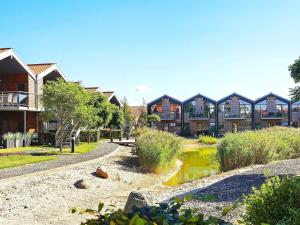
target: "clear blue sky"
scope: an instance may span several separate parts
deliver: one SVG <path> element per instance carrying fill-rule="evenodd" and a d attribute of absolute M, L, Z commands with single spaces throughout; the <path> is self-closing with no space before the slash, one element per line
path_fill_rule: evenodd
<path fill-rule="evenodd" d="M 98 86 L 103 90 L 115 90 L 120 98 L 126 96 L 132 105 L 140 104 L 143 96 L 149 101 L 166 93 L 183 101 L 199 92 L 217 100 L 235 91 L 250 98 L 254 99 L 272 91 L 288 98 L 288 88 L 294 86 L 287 69 L 288 65 L 300 55 L 300 1 L 264 0 L 235 1 L 213 0 L 202 1 L 168 0 L 135 1 L 91 0 L 78 1 L 72 0 L 51 0 L 45 1 L 34 0 L 3 1 L 1 3 L 0 33 L 0 47 L 13 47 L 26 63 L 57 62 L 70 80 L 83 80 L 85 85 Z"/>

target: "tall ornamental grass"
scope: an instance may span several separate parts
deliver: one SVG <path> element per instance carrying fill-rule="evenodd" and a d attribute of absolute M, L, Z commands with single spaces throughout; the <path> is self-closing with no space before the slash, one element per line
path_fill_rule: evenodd
<path fill-rule="evenodd" d="M 217 144 L 217 140 L 218 142 L 217 138 L 210 136 L 201 136 L 200 134 L 199 139 L 199 141 L 200 143 L 210 145 Z"/>
<path fill-rule="evenodd" d="M 138 157 L 139 163 L 146 171 L 151 172 L 158 172 L 169 168 L 175 160 L 178 153 L 182 148 L 182 139 L 172 134 L 167 132 L 149 129 L 144 129 L 142 133 L 137 137 L 136 144 L 136 152 Z"/>
<path fill-rule="evenodd" d="M 255 164 L 265 164 L 275 160 L 296 158 L 300 156 L 300 130 L 295 128 L 279 127 L 274 127 L 256 131 L 249 131 L 238 133 L 234 133 L 226 134 L 224 138 L 218 143 L 218 156 L 222 171 L 226 171 Z"/>

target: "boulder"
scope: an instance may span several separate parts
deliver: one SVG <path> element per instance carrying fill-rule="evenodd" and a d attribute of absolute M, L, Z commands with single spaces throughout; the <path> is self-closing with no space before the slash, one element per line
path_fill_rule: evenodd
<path fill-rule="evenodd" d="M 127 213 L 132 213 L 134 207 L 138 208 L 142 208 L 144 207 L 153 205 L 153 198 L 150 193 L 143 193 L 135 191 L 134 191 L 129 194 L 129 195 L 126 203 L 124 208 L 124 212 Z"/>
<path fill-rule="evenodd" d="M 97 167 L 96 171 L 96 175 L 101 178 L 106 179 L 108 178 L 108 173 L 104 171 L 105 170 L 99 167 Z"/>
<path fill-rule="evenodd" d="M 86 189 L 90 187 L 90 186 L 87 182 L 82 179 L 77 181 L 74 183 L 74 186 L 79 189 Z"/>

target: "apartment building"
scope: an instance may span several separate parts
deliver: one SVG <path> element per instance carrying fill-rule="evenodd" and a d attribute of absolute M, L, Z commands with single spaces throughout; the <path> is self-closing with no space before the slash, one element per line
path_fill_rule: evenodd
<path fill-rule="evenodd" d="M 162 130 L 177 134 L 180 134 L 182 127 L 182 102 L 174 98 L 167 95 L 164 95 L 160 97 L 149 103 L 147 107 L 148 114 L 156 114 L 160 116 L 161 121 L 154 124 L 152 124 L 152 127 Z"/>
<path fill-rule="evenodd" d="M 233 93 L 217 101 L 214 100 L 201 94 L 198 94 L 182 102 L 172 97 L 165 95 L 153 101 L 148 104 L 148 114 L 154 113 L 160 116 L 161 121 L 154 126 L 161 130 L 169 131 L 169 132 L 191 136 L 202 134 L 218 135 L 221 136 L 229 132 L 237 132 L 255 129 L 260 129 L 275 126 L 287 126 L 300 127 L 300 101 L 291 103 L 291 101 L 273 93 L 270 93 L 254 101 L 237 93 Z"/>
<path fill-rule="evenodd" d="M 194 136 L 196 135 L 203 134 L 216 133 L 216 101 L 201 94 L 198 94 L 188 99 L 183 102 L 183 130 L 186 135 L 190 134 L 190 135 Z"/>
<path fill-rule="evenodd" d="M 43 108 L 40 98 L 42 92 L 42 88 L 45 83 L 50 80 L 54 80 L 60 77 L 66 80 L 65 76 L 55 63 L 31 64 L 28 65 L 23 62 L 13 49 L 9 48 L 0 48 L 0 135 L 9 132 L 37 132 L 42 129 L 44 124 L 39 120 L 39 115 Z"/>

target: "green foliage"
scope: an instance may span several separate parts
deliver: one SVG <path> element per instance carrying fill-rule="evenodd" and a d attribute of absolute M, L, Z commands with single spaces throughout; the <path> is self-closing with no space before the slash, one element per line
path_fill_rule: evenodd
<path fill-rule="evenodd" d="M 203 144 L 214 145 L 212 144 L 217 144 L 218 141 L 217 138 L 210 136 L 199 136 L 199 142 Z"/>
<path fill-rule="evenodd" d="M 108 125 L 109 127 L 116 128 L 121 128 L 124 124 L 125 123 L 124 119 L 124 115 L 123 111 L 118 108 L 117 106 L 113 105 L 111 105 L 112 111 L 112 118 Z"/>
<path fill-rule="evenodd" d="M 148 126 L 148 121 L 147 116 L 148 118 L 147 107 L 146 101 L 144 98 L 142 104 L 140 107 L 140 113 L 137 123 L 137 128 L 143 128 Z"/>
<path fill-rule="evenodd" d="M 43 105 L 45 109 L 44 114 L 45 118 L 51 120 L 55 120 L 60 122 L 60 127 L 57 132 L 58 140 L 64 140 L 66 134 L 64 132 L 66 128 L 75 130 L 76 128 L 83 127 L 94 127 L 97 121 L 96 113 L 96 109 L 90 104 L 91 96 L 86 90 L 77 83 L 71 82 L 67 82 L 62 79 L 59 79 L 55 81 L 49 81 L 43 87 L 43 94 L 42 99 Z M 62 150 L 62 141 L 59 143 Z"/>
<path fill-rule="evenodd" d="M 101 129 L 100 132 L 100 137 L 103 138 L 108 138 L 109 140 L 111 133 L 112 135 L 112 137 L 115 138 L 119 138 L 121 134 L 121 130 L 119 129 L 112 129 L 104 128 L 106 129 Z"/>
<path fill-rule="evenodd" d="M 147 118 L 148 123 L 153 123 L 160 122 L 160 118 L 159 115 L 155 114 L 150 114 L 152 115 L 148 115 Z"/>
<path fill-rule="evenodd" d="M 254 188 L 252 193 L 245 198 L 244 203 L 246 211 L 245 220 L 246 224 L 255 225 L 264 223 L 272 225 L 300 225 L 300 181 L 299 177 L 294 178 L 286 177 L 281 180 L 278 176 L 269 178 L 258 190 Z"/>
<path fill-rule="evenodd" d="M 142 133 L 137 137 L 136 146 L 136 150 L 138 157 L 140 165 L 146 170 L 152 172 L 156 172 L 161 169 L 168 168 L 174 161 L 178 152 L 182 149 L 182 139 L 172 134 L 167 132 L 150 129 L 144 129 Z"/>
<path fill-rule="evenodd" d="M 113 108 L 112 110 L 112 105 L 108 100 L 107 96 L 106 96 L 100 92 L 95 92 L 94 94 L 93 92 L 91 99 L 90 104 L 93 105 L 96 110 L 97 117 L 98 117 L 96 125 L 96 127 L 100 128 L 100 127 L 104 126 L 104 127 L 108 125 L 112 118 Z"/>
<path fill-rule="evenodd" d="M 100 131 L 96 130 L 84 130 L 80 132 L 80 141 L 83 142 L 98 142 L 100 139 Z"/>
<path fill-rule="evenodd" d="M 293 79 L 295 83 L 299 83 L 300 81 L 300 56 L 299 58 L 295 60 L 293 64 L 289 65 L 288 70 L 290 71 L 290 75 Z M 299 101 L 300 99 L 300 87 L 298 86 L 294 88 L 292 88 L 290 89 L 290 93 L 294 101 Z"/>
<path fill-rule="evenodd" d="M 128 103 L 127 98 L 126 100 L 125 96 L 122 102 L 123 107 L 122 107 L 124 118 L 124 120 L 123 129 L 126 134 L 130 135 L 131 132 L 135 123 L 135 118 L 132 112 Z"/>
<path fill-rule="evenodd" d="M 273 127 L 257 131 L 247 131 L 233 134 L 233 133 L 226 134 L 224 138 L 222 138 L 218 145 L 218 157 L 220 162 L 221 170 L 226 171 L 233 169 L 251 165 L 254 164 L 265 164 L 274 160 L 279 160 L 300 157 L 300 129 L 281 127 Z"/>
<path fill-rule="evenodd" d="M 98 209 L 99 210 L 90 210 L 92 209 L 83 210 L 83 213 L 87 213 L 95 215 L 97 217 L 94 219 L 89 219 L 85 222 L 81 223 L 81 225 L 215 225 L 222 224 L 220 220 L 214 217 L 210 217 L 206 220 L 204 219 L 204 215 L 202 214 L 193 213 L 191 209 L 181 208 L 185 202 L 191 200 L 189 195 L 184 199 L 176 198 L 172 199 L 169 203 L 161 203 L 157 206 L 149 206 L 139 209 L 135 208 L 133 214 L 126 214 L 122 209 L 116 210 L 111 210 L 103 214 L 101 212 L 104 205 L 100 203 Z M 76 209 L 72 208 L 70 212 L 75 213 Z"/>

